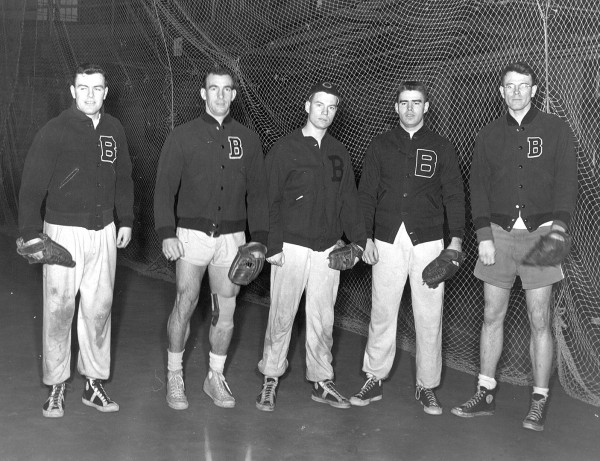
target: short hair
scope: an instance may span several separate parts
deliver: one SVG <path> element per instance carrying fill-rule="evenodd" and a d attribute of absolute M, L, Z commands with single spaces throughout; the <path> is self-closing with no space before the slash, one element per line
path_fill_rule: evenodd
<path fill-rule="evenodd" d="M 504 84 L 504 79 L 506 75 L 510 72 L 515 72 L 519 74 L 530 76 L 532 80 L 532 86 L 537 84 L 537 77 L 534 71 L 530 65 L 524 62 L 514 62 L 507 65 L 503 70 L 501 74 L 501 78 L 500 83 L 502 87 Z"/>
<path fill-rule="evenodd" d="M 77 75 L 82 75 L 101 74 L 104 78 L 105 86 L 108 86 L 108 79 L 107 81 L 106 73 L 103 68 L 99 65 L 94 63 L 85 63 L 78 65 L 73 76 L 73 84 L 74 86 L 76 81 Z"/>
<path fill-rule="evenodd" d="M 398 101 L 400 94 L 404 91 L 418 91 L 422 93 L 424 97 L 424 102 L 427 102 L 429 97 L 428 94 L 428 90 L 425 84 L 419 81 L 413 80 L 406 80 L 401 82 L 400 82 L 397 88 L 396 93 L 396 102 Z"/>
<path fill-rule="evenodd" d="M 205 74 L 202 83 L 202 88 L 206 89 L 207 81 L 209 75 L 228 76 L 232 79 L 233 85 L 233 89 L 237 89 L 237 82 L 235 77 L 232 71 L 226 67 L 218 65 L 215 65 L 209 69 Z"/>

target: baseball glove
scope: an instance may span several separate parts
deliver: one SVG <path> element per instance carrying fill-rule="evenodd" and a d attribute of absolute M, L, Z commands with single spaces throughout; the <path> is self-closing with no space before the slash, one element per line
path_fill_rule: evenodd
<path fill-rule="evenodd" d="M 554 266 L 559 264 L 566 258 L 570 251 L 572 240 L 571 236 L 559 230 L 552 230 L 547 234 L 542 236 L 536 243 L 522 260 L 522 264 L 530 266 Z"/>
<path fill-rule="evenodd" d="M 76 265 L 69 251 L 61 245 L 54 241 L 44 233 L 39 233 L 39 239 L 33 239 L 25 243 L 22 237 L 16 240 L 17 247 L 17 253 L 24 257 L 30 264 L 38 263 L 45 264 L 56 264 L 71 268 Z M 36 259 L 31 255 L 41 252 L 43 256 L 41 259 Z"/>
<path fill-rule="evenodd" d="M 243 245 L 239 246 L 237 254 L 229 270 L 228 276 L 231 281 L 238 285 L 247 285 L 257 278 L 263 267 L 267 250 L 266 246 L 257 242 L 250 242 Z"/>
<path fill-rule="evenodd" d="M 347 245 L 342 241 L 338 241 L 335 248 L 329 253 L 328 257 L 329 261 L 328 266 L 335 270 L 342 270 L 351 269 L 355 264 L 356 258 L 360 259 L 364 251 L 356 244 L 354 242 Z"/>
<path fill-rule="evenodd" d="M 462 252 L 451 249 L 443 249 L 439 256 L 426 266 L 422 273 L 423 283 L 425 283 L 431 288 L 436 288 L 441 283 L 453 277 L 464 261 L 464 256 Z"/>

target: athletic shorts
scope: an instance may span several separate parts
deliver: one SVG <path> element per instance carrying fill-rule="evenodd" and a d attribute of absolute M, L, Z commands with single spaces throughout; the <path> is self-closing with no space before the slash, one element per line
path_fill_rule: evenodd
<path fill-rule="evenodd" d="M 177 227 L 177 236 L 184 246 L 184 255 L 181 259 L 194 265 L 199 266 L 206 266 L 210 265 L 222 267 L 229 267 L 233 261 L 238 251 L 238 247 L 244 244 L 246 240 L 244 232 L 240 232 L 228 234 L 223 234 L 217 237 L 211 237 L 201 231 Z"/>
<path fill-rule="evenodd" d="M 478 279 L 497 287 L 508 289 L 512 288 L 517 275 L 520 277 L 524 289 L 534 289 L 551 285 L 563 279 L 564 275 L 560 265 L 547 267 L 526 266 L 521 264 L 522 259 L 535 244 L 541 236 L 547 234 L 552 226 L 542 226 L 533 232 L 523 229 L 512 229 L 509 233 L 498 225 L 493 223 L 491 224 L 495 247 L 495 264 L 486 267 L 478 258 L 475 268 L 474 274 Z"/>

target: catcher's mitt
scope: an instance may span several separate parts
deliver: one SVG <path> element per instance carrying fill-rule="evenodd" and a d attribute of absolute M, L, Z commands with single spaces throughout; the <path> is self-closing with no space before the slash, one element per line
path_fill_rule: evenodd
<path fill-rule="evenodd" d="M 451 249 L 443 249 L 439 256 L 426 266 L 422 273 L 423 283 L 425 283 L 431 288 L 436 288 L 441 283 L 453 277 L 464 261 L 464 256 L 462 252 Z"/>
<path fill-rule="evenodd" d="M 328 257 L 329 261 L 328 266 L 333 269 L 338 270 L 342 270 L 351 269 L 355 264 L 356 258 L 360 259 L 364 251 L 355 243 L 350 243 L 349 245 L 345 245 L 343 241 L 338 241 L 335 248 L 329 253 Z"/>
<path fill-rule="evenodd" d="M 228 276 L 231 281 L 238 285 L 247 285 L 257 278 L 263 267 L 267 250 L 266 246 L 257 242 L 250 242 L 243 245 L 239 246 L 237 254 L 229 270 Z"/>
<path fill-rule="evenodd" d="M 61 245 L 54 241 L 44 233 L 39 233 L 39 239 L 33 239 L 25 243 L 22 237 L 16 240 L 17 247 L 17 253 L 24 257 L 30 264 L 38 263 L 45 264 L 56 264 L 72 268 L 76 265 L 69 251 Z M 37 259 L 31 255 L 41 252 L 43 256 L 41 259 Z"/>
<path fill-rule="evenodd" d="M 560 264 L 566 257 L 570 251 L 572 239 L 570 235 L 558 230 L 551 230 L 549 233 L 541 237 L 522 260 L 522 264 L 532 266 L 554 266 Z"/>

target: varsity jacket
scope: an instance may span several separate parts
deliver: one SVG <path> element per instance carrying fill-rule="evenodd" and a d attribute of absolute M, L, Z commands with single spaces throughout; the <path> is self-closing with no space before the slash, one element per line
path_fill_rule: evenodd
<path fill-rule="evenodd" d="M 521 125 L 508 113 L 485 126 L 476 137 L 470 181 L 473 222 L 479 241 L 492 240 L 491 221 L 508 231 L 512 229 L 520 214 L 528 230 L 532 232 L 545 222 L 554 221 L 566 228 L 569 224 L 577 196 L 577 161 L 575 156 L 573 135 L 567 124 L 555 115 L 543 113 L 532 107 L 522 121 Z"/>
<path fill-rule="evenodd" d="M 450 141 L 424 126 L 411 136 L 401 127 L 397 127 L 376 137 L 369 146 L 365 155 L 359 190 L 362 209 L 368 234 L 379 240 L 392 244 L 403 222 L 413 245 L 444 238 L 444 209 L 447 216 L 447 221 L 450 237 L 463 238 L 465 218 L 464 187 L 455 151 Z"/>
<path fill-rule="evenodd" d="M 207 113 L 200 117 L 175 128 L 167 138 L 161 152 L 157 174 L 154 198 L 155 229 L 161 239 L 176 237 L 176 226 L 204 232 L 212 236 L 245 231 L 247 220 L 252 240 L 266 244 L 268 219 L 264 157 L 258 135 L 229 116 L 224 119 L 222 125 Z M 177 198 L 176 217 L 174 211 L 176 194 Z"/>
<path fill-rule="evenodd" d="M 26 158 L 19 196 L 19 227 L 21 236 L 26 241 L 36 237 L 42 228 L 41 206 L 45 196 L 46 201 L 44 221 L 52 224 L 81 227 L 91 230 L 99 230 L 114 221 L 115 209 L 120 227 L 133 227 L 133 195 L 132 167 L 124 128 L 118 120 L 102 110 L 99 123 L 95 129 L 92 120 L 73 105 L 41 128 L 36 135 Z"/>
<path fill-rule="evenodd" d="M 267 257 L 280 253 L 284 242 L 307 247 L 315 251 L 323 251 L 332 246 L 345 234 L 348 239 L 365 249 L 366 237 L 363 220 L 360 212 L 355 180 L 350 158 L 344 145 L 326 132 L 319 147 L 316 138 L 303 136 L 302 129 L 297 129 L 275 143 L 266 158 L 268 181 L 269 212 L 270 220 Z"/>

